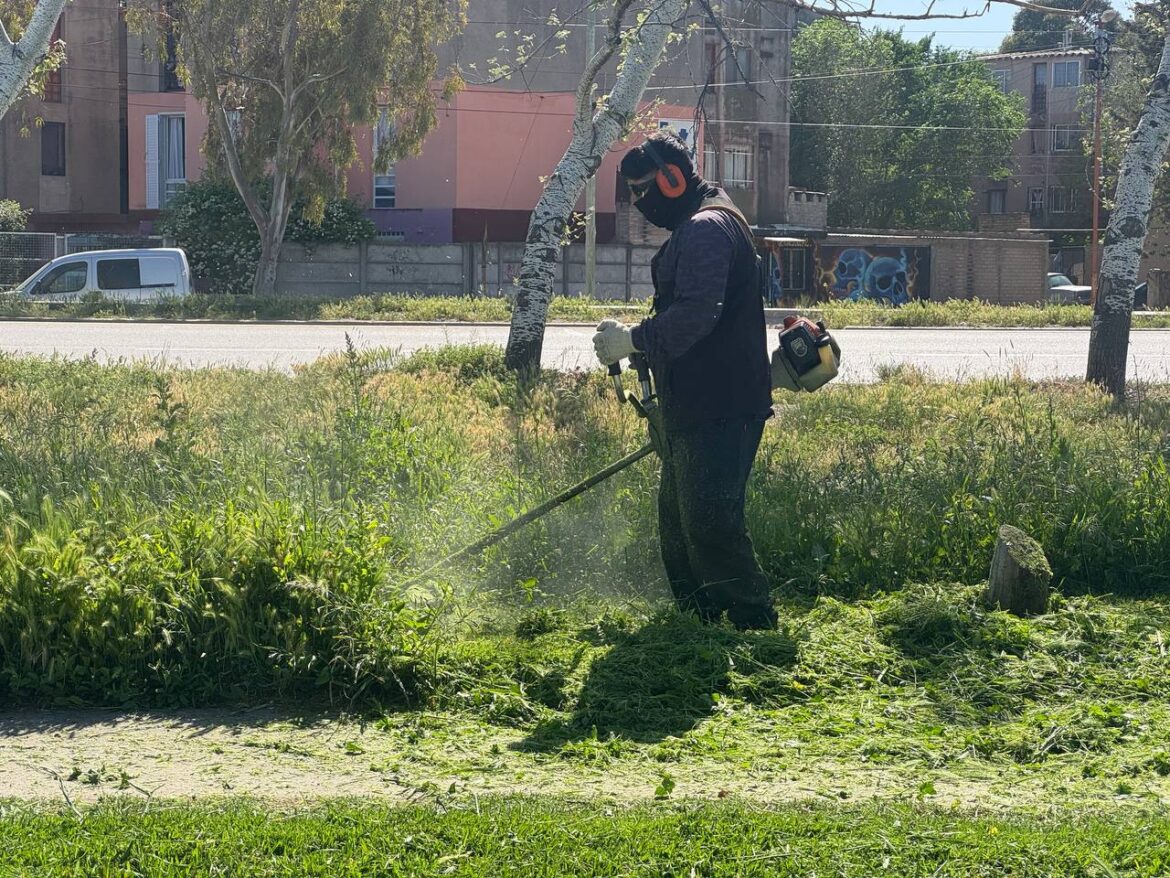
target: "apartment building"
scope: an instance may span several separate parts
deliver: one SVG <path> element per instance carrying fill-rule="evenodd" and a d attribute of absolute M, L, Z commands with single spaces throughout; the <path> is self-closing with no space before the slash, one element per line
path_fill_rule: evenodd
<path fill-rule="evenodd" d="M 43 99 L 27 98 L 12 108 L 0 122 L 0 198 L 13 199 L 33 210 L 32 228 L 46 231 L 123 230 L 127 208 L 126 31 L 120 16 L 119 0 L 76 0 L 66 5 L 54 36 L 67 43 L 67 59 L 63 67 L 49 78 Z"/>
<path fill-rule="evenodd" d="M 1023 94 L 1028 114 L 1027 127 L 1014 146 L 1012 175 L 1004 181 L 980 180 L 975 185 L 977 202 L 975 211 L 984 226 L 998 215 L 1025 215 L 1032 227 L 1054 230 L 1087 230 L 1091 220 L 1091 161 L 1084 142 L 1092 135 L 1080 111 L 1081 86 L 1089 83 L 1086 71 L 1093 50 L 1081 48 L 1064 48 L 1056 50 L 989 55 L 981 58 L 1005 92 Z"/>
<path fill-rule="evenodd" d="M 553 0 L 481 0 L 472 4 L 466 31 L 441 50 L 441 65 L 461 64 L 473 85 L 440 111 L 440 123 L 419 156 L 398 163 L 386 175 L 372 172 L 377 130 L 358 130 L 361 160 L 347 175 L 350 191 L 386 235 L 413 240 L 523 240 L 527 215 L 540 193 L 539 178 L 551 172 L 571 136 L 572 96 L 585 60 L 585 14 L 557 24 Z M 203 173 L 207 114 L 179 81 L 174 40 L 157 53 L 127 31 L 116 0 L 76 0 L 68 6 L 61 25 L 70 60 L 42 102 L 26 101 L 25 114 L 44 119 L 45 124 L 22 139 L 19 118 L 11 113 L 0 133 L 0 191 L 35 209 L 38 227 L 145 229 L 184 187 Z M 815 225 L 822 204 L 788 186 L 788 85 L 791 37 L 798 20 L 794 8 L 731 1 L 722 8 L 724 32 L 737 44 L 732 52 L 698 3 L 679 29 L 688 36 L 672 47 L 650 83 L 645 104 L 649 124 L 669 125 L 691 141 L 703 174 L 724 186 L 753 222 L 783 231 L 794 213 L 802 226 Z M 616 147 L 598 172 L 598 224 L 601 240 L 633 240 L 647 236 L 618 177 Z M 504 81 L 474 85 L 493 57 L 504 57 L 500 44 L 529 33 L 538 45 L 561 29 L 569 31 L 563 52 L 551 52 Z M 600 74 L 599 94 L 612 86 L 616 60 Z M 605 36 L 600 22 L 594 35 L 599 43 Z"/>

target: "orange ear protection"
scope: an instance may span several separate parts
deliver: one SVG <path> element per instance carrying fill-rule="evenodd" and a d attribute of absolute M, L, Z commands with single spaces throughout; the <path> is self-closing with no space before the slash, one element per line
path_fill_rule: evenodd
<path fill-rule="evenodd" d="M 658 188 L 665 197 L 672 199 L 680 197 L 685 194 L 687 187 L 687 182 L 681 170 L 677 165 L 664 163 L 651 143 L 647 141 L 642 145 L 645 152 L 659 169 L 655 178 Z"/>

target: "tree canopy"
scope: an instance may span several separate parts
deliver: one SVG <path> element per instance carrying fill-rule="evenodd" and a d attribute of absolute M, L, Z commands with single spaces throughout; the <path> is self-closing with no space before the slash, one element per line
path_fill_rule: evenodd
<path fill-rule="evenodd" d="M 1073 46 L 1091 46 L 1092 32 L 1085 19 L 1030 9 L 1021 9 L 1014 16 L 1011 31 L 1001 43 L 1000 52 L 1015 52 L 1049 50 L 1064 46 L 1067 33 Z M 1044 6 L 1073 11 L 1081 10 L 1084 5 L 1083 0 L 1045 0 Z M 1106 0 L 1092 0 L 1084 10 L 1086 17 L 1091 18 L 1110 7 Z"/>
<path fill-rule="evenodd" d="M 972 182 L 979 177 L 1001 178 L 1010 172 L 1013 145 L 1026 123 L 1021 97 L 1003 93 L 984 65 L 955 51 L 934 47 L 930 38 L 909 42 L 898 31 L 866 31 L 840 20 L 824 19 L 802 30 L 793 42 L 792 131 L 791 163 L 793 185 L 829 193 L 829 223 L 841 227 L 959 229 L 971 227 Z"/>

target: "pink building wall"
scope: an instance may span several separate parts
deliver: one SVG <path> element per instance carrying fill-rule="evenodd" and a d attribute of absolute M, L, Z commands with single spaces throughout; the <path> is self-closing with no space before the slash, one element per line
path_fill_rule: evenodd
<path fill-rule="evenodd" d="M 354 131 L 359 161 L 346 172 L 347 194 L 369 213 L 382 230 L 403 228 L 409 240 L 478 239 L 484 229 L 493 229 L 493 240 L 505 233 L 515 240 L 542 191 L 541 179 L 552 172 L 571 139 L 574 95 L 567 93 L 527 93 L 472 86 L 438 107 L 436 127 L 428 135 L 421 154 L 395 163 L 396 207 L 390 210 L 373 210 L 373 131 L 368 125 Z M 155 113 L 186 113 L 186 164 L 188 181 L 198 180 L 206 166 L 200 149 L 209 123 L 200 103 L 186 93 L 149 93 L 129 95 L 130 209 L 146 211 L 145 118 Z M 614 225 L 617 167 L 628 144 L 616 144 L 607 154 L 598 172 L 597 205 L 600 227 Z M 657 109 L 658 118 L 689 118 L 694 108 L 666 104 Z"/>
<path fill-rule="evenodd" d="M 188 181 L 199 180 L 205 167 L 202 146 L 209 120 L 198 100 L 184 92 L 132 93 L 128 95 L 129 210 L 134 211 L 147 211 L 146 157 L 146 117 L 155 114 L 185 114 L 185 160 Z"/>

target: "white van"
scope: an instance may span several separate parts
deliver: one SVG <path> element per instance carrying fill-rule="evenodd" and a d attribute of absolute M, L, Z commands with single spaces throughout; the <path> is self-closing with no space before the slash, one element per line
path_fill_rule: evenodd
<path fill-rule="evenodd" d="M 14 293 L 25 299 L 45 303 L 73 301 L 96 294 L 107 300 L 127 302 L 155 302 L 189 295 L 192 287 L 189 267 L 184 251 L 175 248 L 91 251 L 60 257 L 45 265 L 17 287 Z"/>

